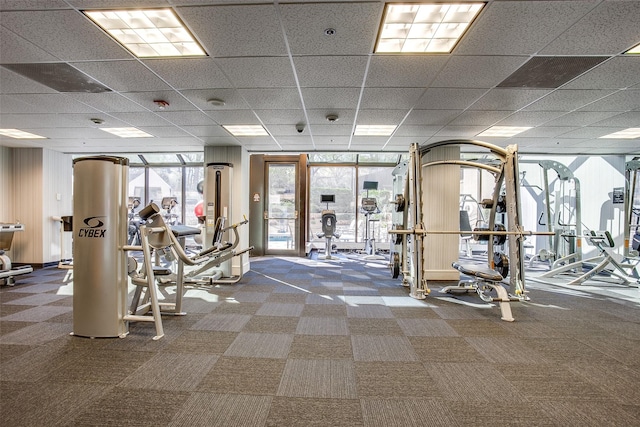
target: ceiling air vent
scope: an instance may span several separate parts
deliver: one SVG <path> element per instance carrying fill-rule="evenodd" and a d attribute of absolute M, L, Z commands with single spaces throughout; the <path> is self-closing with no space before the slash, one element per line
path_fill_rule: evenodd
<path fill-rule="evenodd" d="M 20 63 L 16 64 L 2 64 L 3 67 L 8 69 L 60 92 L 78 92 L 93 93 L 110 92 L 111 90 L 97 82 L 75 68 L 65 63 Z"/>
<path fill-rule="evenodd" d="M 534 57 L 499 84 L 498 87 L 519 88 L 557 88 L 602 62 L 609 57 L 581 57 L 577 56 L 565 57 L 553 56 L 555 57 Z"/>

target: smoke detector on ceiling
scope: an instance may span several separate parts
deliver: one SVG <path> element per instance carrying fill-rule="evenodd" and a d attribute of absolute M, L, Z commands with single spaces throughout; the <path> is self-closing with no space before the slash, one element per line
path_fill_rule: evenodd
<path fill-rule="evenodd" d="M 326 117 L 327 121 L 329 121 L 331 123 L 337 122 L 339 119 L 338 115 L 334 114 L 328 114 Z"/>

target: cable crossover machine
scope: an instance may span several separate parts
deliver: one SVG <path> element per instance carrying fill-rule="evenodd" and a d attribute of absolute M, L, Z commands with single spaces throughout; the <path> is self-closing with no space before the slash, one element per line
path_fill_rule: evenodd
<path fill-rule="evenodd" d="M 462 235 L 469 231 L 453 230 L 425 229 L 426 214 L 423 208 L 423 196 L 425 191 L 423 180 L 423 169 L 439 165 L 453 165 L 478 168 L 490 172 L 495 179 L 492 201 L 485 204 L 490 210 L 487 228 L 473 230 L 474 240 L 486 241 L 488 245 L 486 266 L 453 260 L 450 265 L 464 275 L 471 277 L 472 281 L 459 281 L 457 285 L 444 287 L 440 290 L 445 293 L 476 292 L 484 302 L 497 302 L 501 310 L 501 320 L 514 321 L 509 302 L 528 300 L 524 276 L 523 242 L 526 236 L 537 234 L 549 235 L 553 233 L 524 231 L 521 224 L 519 176 L 517 158 L 517 146 L 511 145 L 505 149 L 485 142 L 472 140 L 446 140 L 423 146 L 412 144 L 408 162 L 399 166 L 394 172 L 394 191 L 403 183 L 403 192 L 395 196 L 396 212 L 393 216 L 397 222 L 389 232 L 392 236 L 391 271 L 394 278 L 402 274 L 403 285 L 410 287 L 410 297 L 424 300 L 430 291 L 425 274 L 425 239 L 427 235 L 449 234 Z M 465 146 L 489 151 L 497 161 L 491 163 L 457 159 L 427 161 L 424 156 L 437 148 L 448 146 Z M 506 216 L 506 226 L 496 222 L 496 214 L 500 211 Z M 494 247 L 506 245 L 507 254 L 494 253 Z M 508 284 L 503 281 L 508 277 Z"/>

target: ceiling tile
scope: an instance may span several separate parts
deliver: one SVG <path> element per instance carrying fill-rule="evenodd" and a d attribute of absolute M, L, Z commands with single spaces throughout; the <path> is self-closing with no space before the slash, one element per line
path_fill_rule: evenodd
<path fill-rule="evenodd" d="M 408 110 L 404 109 L 400 110 L 388 109 L 372 109 L 368 110 L 360 110 L 357 117 L 357 125 L 399 125 L 408 113 Z"/>
<path fill-rule="evenodd" d="M 549 93 L 551 89 L 525 89 L 503 88 L 493 88 L 469 107 L 473 110 L 517 110 L 523 108 L 529 104 Z"/>
<path fill-rule="evenodd" d="M 420 109 L 460 110 L 465 109 L 472 104 L 486 93 L 486 89 L 457 89 L 435 88 L 429 88 L 414 108 Z"/>
<path fill-rule="evenodd" d="M 447 125 L 453 120 L 461 114 L 464 110 L 433 110 L 413 109 L 405 120 L 404 124 L 413 125 Z"/>
<path fill-rule="evenodd" d="M 567 139 L 597 139 L 602 136 L 615 132 L 622 129 L 617 128 L 607 127 L 601 127 L 592 126 L 588 127 L 584 127 L 562 134 L 562 138 Z M 604 143 L 604 140 L 599 142 Z"/>
<path fill-rule="evenodd" d="M 252 109 L 285 109 L 283 110 L 297 109 L 301 108 L 301 104 L 299 92 L 296 88 L 283 88 L 279 89 L 240 89 L 238 92 Z"/>
<path fill-rule="evenodd" d="M 240 5 L 214 5 L 199 7 L 178 7 L 177 11 L 189 28 L 204 47 L 208 54 L 214 57 L 263 56 L 286 55 L 285 43 L 274 5 L 266 4 L 248 6 Z"/>
<path fill-rule="evenodd" d="M 436 133 L 435 135 L 439 137 L 446 137 L 467 138 L 471 139 L 479 133 L 485 130 L 487 126 L 445 126 Z"/>
<path fill-rule="evenodd" d="M 570 111 L 578 109 L 607 96 L 614 92 L 611 90 L 568 90 L 560 89 L 550 93 L 525 107 L 524 111 Z"/>
<path fill-rule="evenodd" d="M 302 92 L 306 109 L 326 109 L 330 110 L 337 109 L 355 109 L 359 99 L 360 89 L 352 88 L 302 88 Z"/>
<path fill-rule="evenodd" d="M 256 125 L 260 124 L 254 113 L 250 110 L 214 110 L 206 112 L 206 114 L 219 124 L 230 125 Z"/>
<path fill-rule="evenodd" d="M 555 126 L 551 125 L 553 121 L 543 126 L 539 126 L 517 134 L 517 138 L 554 138 L 560 136 L 564 134 L 578 129 L 580 126 L 572 126 L 569 124 L 562 126 L 559 124 Z"/>
<path fill-rule="evenodd" d="M 132 58 L 131 54 L 107 35 L 80 12 L 73 10 L 49 10 L 45 11 L 28 11 L 2 12 L 2 26 L 6 28 L 56 57 L 58 61 L 100 60 Z"/>
<path fill-rule="evenodd" d="M 465 111 L 449 123 L 450 125 L 459 126 L 471 126 L 475 125 L 484 126 L 490 126 L 503 119 L 513 113 L 509 111 Z"/>
<path fill-rule="evenodd" d="M 228 110 L 249 109 L 249 106 L 238 90 L 234 89 L 217 89 L 212 89 L 186 90 L 182 90 L 179 92 L 198 108 L 204 111 L 215 110 L 213 111 L 224 110 Z M 216 106 L 209 103 L 206 101 L 213 98 L 223 100 L 226 104 L 222 106 Z"/>
<path fill-rule="evenodd" d="M 422 87 L 426 89 L 449 58 L 443 55 L 388 55 L 376 54 L 371 57 L 366 83 L 368 87 Z"/>
<path fill-rule="evenodd" d="M 493 1 L 488 4 L 455 49 L 455 54 L 477 55 L 481 54 L 496 55 L 528 55 L 535 54 L 563 33 L 567 27 L 575 22 L 585 13 L 592 9 L 596 1 L 565 2 L 559 1 L 535 1 L 523 2 Z"/>
<path fill-rule="evenodd" d="M 613 55 L 621 53 L 638 43 L 638 33 L 637 29 L 640 25 L 639 14 L 639 4 L 635 1 L 605 1 L 599 3 L 591 12 L 567 29 L 561 35 L 538 53 L 542 55 Z"/>
<path fill-rule="evenodd" d="M 631 89 L 629 90 L 623 90 L 616 92 L 609 96 L 585 106 L 580 111 L 601 111 L 624 112 L 632 110 L 640 109 L 640 89 Z"/>
<path fill-rule="evenodd" d="M 107 113 L 114 112 L 145 112 L 152 108 L 152 105 L 146 103 L 142 105 L 137 102 L 127 94 L 127 96 L 114 92 L 108 92 L 106 93 L 69 93 L 68 96 L 88 106 L 90 106 L 98 111 Z"/>
<path fill-rule="evenodd" d="M 73 99 L 65 94 L 57 93 L 52 94 L 15 94 L 2 98 L 3 113 L 94 113 L 98 111 Z"/>
<path fill-rule="evenodd" d="M 597 112 L 575 111 L 563 115 L 554 120 L 549 121 L 545 123 L 545 126 L 586 126 L 594 124 L 609 117 L 616 115 L 616 112 Z"/>
<path fill-rule="evenodd" d="M 421 138 L 425 138 L 434 135 L 444 127 L 442 126 L 414 125 L 402 124 L 404 125 L 400 126 L 394 135 L 394 138 L 399 137 L 411 137 L 415 136 Z"/>
<path fill-rule="evenodd" d="M 562 89 L 624 89 L 640 83 L 640 56 L 629 56 L 621 57 L 614 57 L 602 63 L 565 85 Z"/>
<path fill-rule="evenodd" d="M 227 58 L 217 59 L 216 62 L 235 88 L 257 88 L 280 87 L 296 87 L 296 84 L 290 61 L 287 57 L 247 57 L 245 58 Z"/>
<path fill-rule="evenodd" d="M 189 133 L 204 140 L 209 137 L 228 137 L 229 133 L 220 126 L 218 125 L 194 125 L 196 126 L 189 125 L 185 125 L 181 127 L 184 131 Z"/>
<path fill-rule="evenodd" d="M 156 113 L 163 119 L 167 120 L 168 124 L 171 123 L 181 127 L 183 125 L 188 126 L 204 126 L 211 125 L 215 123 L 209 115 L 192 111 L 165 111 L 167 110 Z"/>
<path fill-rule="evenodd" d="M 367 57 L 325 56 L 306 56 L 293 58 L 299 82 L 301 87 L 355 87 L 360 88 L 363 83 L 367 62 Z"/>
<path fill-rule="evenodd" d="M 0 25 L 0 59 L 3 64 L 16 63 L 28 63 L 50 61 L 58 61 L 58 58 L 42 49 L 30 42 L 26 41 L 17 34 Z M 2 19 L 5 20 L 6 13 L 3 13 Z"/>
<path fill-rule="evenodd" d="M 521 66 L 529 58 L 518 56 L 452 56 L 433 81 L 430 86 L 440 88 L 491 88 L 497 85 Z"/>
<path fill-rule="evenodd" d="M 89 76 L 113 90 L 121 92 L 138 91 L 169 90 L 172 88 L 168 85 L 141 63 L 134 60 L 126 61 L 106 61 L 80 62 L 72 63 L 72 65 L 85 73 Z"/>
<path fill-rule="evenodd" d="M 340 124 L 336 123 L 316 124 L 311 125 L 310 128 L 315 138 L 317 136 L 329 136 L 350 135 L 353 129 L 353 124 L 349 122 L 341 123 Z"/>
<path fill-rule="evenodd" d="M 596 121 L 592 122 L 595 125 L 604 125 L 614 127 L 621 127 L 625 128 L 630 127 L 640 127 L 640 111 L 634 111 L 615 115 L 609 115 L 609 113 L 602 113 L 601 122 Z"/>
<path fill-rule="evenodd" d="M 424 92 L 423 88 L 365 88 L 360 107 L 363 109 L 405 109 L 407 112 L 414 107 Z"/>
<path fill-rule="evenodd" d="M 377 2 L 338 2 L 329 3 L 279 4 L 279 8 L 292 55 L 314 54 L 319 55 L 369 55 L 372 51 L 381 16 L 383 3 Z M 325 35 L 325 29 L 335 29 L 335 34 L 331 36 Z"/>
<path fill-rule="evenodd" d="M 337 124 L 342 125 L 349 124 L 349 126 L 352 126 L 355 116 L 355 110 L 351 109 L 347 110 L 339 109 L 321 109 L 317 110 L 313 109 L 308 109 L 307 114 L 310 124 L 328 124 L 329 126 Z M 326 118 L 329 113 L 337 115 L 339 117 L 338 121 L 334 123 L 330 123 Z"/>
<path fill-rule="evenodd" d="M 294 124 L 307 122 L 302 109 L 277 109 L 279 110 L 266 109 L 254 110 L 255 114 L 257 114 L 261 121 L 266 124 L 289 125 L 294 129 Z"/>
<path fill-rule="evenodd" d="M 562 116 L 565 112 L 525 111 L 521 111 L 513 114 L 496 124 L 502 126 L 537 126 Z"/>
<path fill-rule="evenodd" d="M 157 74 L 172 87 L 176 89 L 201 89 L 228 88 L 232 87 L 230 82 L 212 58 L 163 58 L 143 60 L 144 64 Z"/>

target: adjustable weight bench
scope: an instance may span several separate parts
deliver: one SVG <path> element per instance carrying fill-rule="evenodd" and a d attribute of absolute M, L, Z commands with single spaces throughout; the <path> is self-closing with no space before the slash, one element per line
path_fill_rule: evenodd
<path fill-rule="evenodd" d="M 453 262 L 451 266 L 463 274 L 475 278 L 470 281 L 459 281 L 458 285 L 443 287 L 440 292 L 444 293 L 467 292 L 476 292 L 483 301 L 488 302 L 498 302 L 501 312 L 501 319 L 505 321 L 514 322 L 510 305 L 511 300 L 506 290 L 501 283 L 503 279 L 502 275 L 498 272 L 483 265 L 473 264 L 464 264 L 457 262 Z M 496 290 L 497 297 L 493 297 L 485 291 Z"/>

